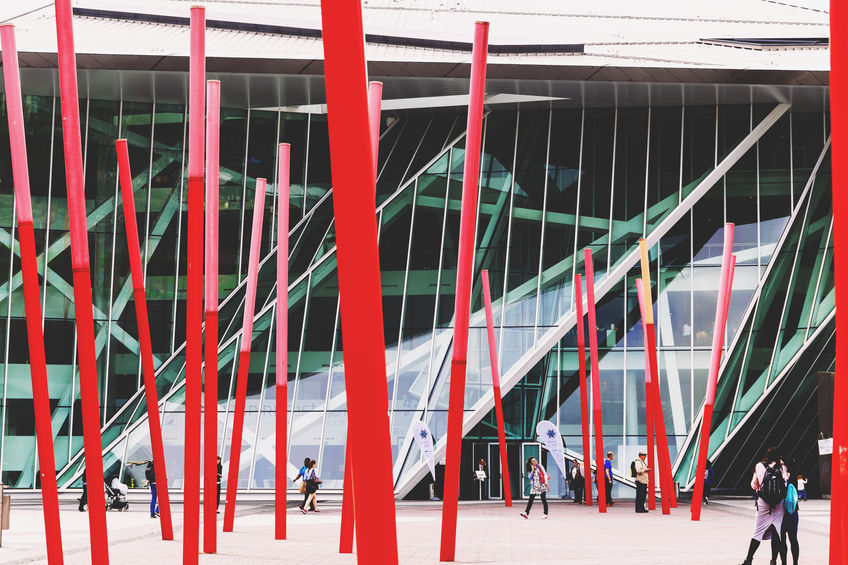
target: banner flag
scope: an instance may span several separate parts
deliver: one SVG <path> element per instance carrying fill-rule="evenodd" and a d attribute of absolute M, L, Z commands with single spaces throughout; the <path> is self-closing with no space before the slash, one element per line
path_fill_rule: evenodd
<path fill-rule="evenodd" d="M 545 420 L 537 423 L 536 432 L 539 440 L 545 447 L 553 458 L 564 478 L 568 476 L 565 466 L 564 448 L 561 436 L 556 426 L 549 421 Z"/>
<path fill-rule="evenodd" d="M 421 421 L 416 421 L 413 425 L 413 432 L 415 440 L 423 456 L 426 461 L 434 480 L 436 479 L 435 470 L 434 452 L 432 435 L 427 425 Z"/>

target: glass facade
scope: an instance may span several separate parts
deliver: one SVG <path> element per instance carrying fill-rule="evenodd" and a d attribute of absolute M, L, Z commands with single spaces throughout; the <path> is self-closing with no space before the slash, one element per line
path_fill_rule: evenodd
<path fill-rule="evenodd" d="M 500 370 L 509 389 L 504 399 L 507 439 L 516 462 L 535 445 L 535 422 L 548 418 L 559 426 L 572 456 L 580 455 L 580 417 L 572 277 L 583 270 L 583 248 L 592 248 L 596 278 L 605 449 L 614 451 L 621 477 L 644 440 L 644 353 L 632 258 L 639 237 L 661 234 L 651 251 L 663 407 L 679 480 L 685 474 L 705 389 L 717 292 L 723 223 L 735 222 L 737 263 L 727 335 L 728 368 L 723 371 L 714 425 L 727 435 L 756 404 L 756 399 L 787 369 L 832 315 L 832 254 L 828 254 L 830 215 L 827 115 L 818 110 L 764 104 L 636 106 L 491 110 L 485 115 L 466 389 L 466 465 L 496 442 L 479 271 L 490 270 Z M 276 235 L 271 219 L 276 209 L 275 142 L 292 143 L 288 368 L 290 462 L 317 458 L 326 488 L 342 488 L 346 411 L 326 115 L 230 108 L 222 110 L 219 389 L 219 448 L 226 466 L 241 322 L 254 179 L 269 178 L 239 488 L 272 489 L 274 450 L 274 338 Z M 83 99 L 86 176 L 106 473 L 143 484 L 140 470 L 126 463 L 149 458 L 134 316 L 116 174 L 114 138 L 128 137 L 133 167 L 169 475 L 175 489 L 182 485 L 185 294 L 185 106 Z M 413 421 L 426 420 L 440 446 L 446 432 L 465 124 L 461 110 L 384 112 L 381 136 L 377 203 L 391 434 L 397 492 L 412 496 L 425 468 L 409 433 Z M 29 96 L 25 102 L 52 402 L 60 487 L 80 484 L 82 443 L 59 109 L 56 97 Z M 2 481 L 20 488 L 37 487 L 34 434 L 9 163 L 0 164 L 0 240 L 2 372 Z M 0 153 L 8 152 L 5 116 L 0 121 Z M 745 138 L 753 144 L 738 156 L 734 151 Z M 476 487 L 463 484 L 463 496 L 477 496 Z M 516 463 L 515 490 L 521 487 Z"/>

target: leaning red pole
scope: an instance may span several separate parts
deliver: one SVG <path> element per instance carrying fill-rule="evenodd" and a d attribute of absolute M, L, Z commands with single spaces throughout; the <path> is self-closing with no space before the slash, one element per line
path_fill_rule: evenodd
<path fill-rule="evenodd" d="M 203 552 L 208 553 L 217 553 L 217 458 L 218 432 L 217 428 L 218 402 L 218 305 L 219 294 L 218 271 L 219 221 L 220 81 L 211 80 L 206 83 L 206 124 L 205 249 L 204 266 L 205 270 L 204 303 L 205 328 L 204 391 L 204 434 L 203 457 L 204 462 L 203 485 Z"/>
<path fill-rule="evenodd" d="M 276 273 L 277 283 L 276 296 L 277 304 L 276 308 L 275 365 L 276 448 L 275 453 L 275 540 L 286 540 L 287 446 L 287 396 L 288 292 L 288 248 L 290 173 L 290 144 L 283 143 L 278 146 L 278 197 L 277 232 L 278 240 Z"/>
<path fill-rule="evenodd" d="M 160 526 L 163 540 L 173 540 L 173 532 L 164 449 L 158 406 L 158 397 L 155 379 L 152 346 L 139 241 L 131 171 L 127 143 L 127 139 L 117 139 L 116 144 L 117 157 L 125 223 L 125 228 L 136 316 L 149 431 L 157 489 L 157 495 L 160 512 Z"/>
<path fill-rule="evenodd" d="M 848 3 L 832 0 L 830 4 L 830 44 L 831 56 L 830 99 L 832 148 L 831 146 L 834 249 L 834 278 L 836 309 L 836 327 L 843 330 L 836 333 L 836 375 L 848 373 L 848 316 L 848 231 L 841 220 L 848 220 L 848 214 L 844 188 L 848 182 Z M 834 384 L 833 440 L 831 495 L 830 550 L 829 561 L 831 565 L 848 563 L 848 505 L 846 500 L 848 490 L 845 486 L 848 481 L 848 385 L 845 378 L 836 378 Z"/>
<path fill-rule="evenodd" d="M 645 392 L 646 422 L 647 464 L 649 468 L 649 481 L 647 493 L 648 510 L 656 510 L 656 487 L 655 483 L 656 469 L 656 455 L 654 435 L 655 433 L 653 408 L 653 386 L 651 374 L 650 356 L 647 345 L 647 341 L 644 337 L 648 334 L 646 319 L 642 279 L 636 279 L 637 294 L 641 315 L 644 344 L 645 370 Z"/>
<path fill-rule="evenodd" d="M 731 275 L 733 258 L 732 254 L 733 246 L 734 224 L 726 223 L 724 229 L 724 238 L 719 289 L 716 308 L 712 346 L 707 386 L 704 403 L 693 496 L 690 509 L 692 521 L 698 521 L 700 517 L 704 484 L 704 478 L 709 448 L 709 443 L 716 389 L 724 342 L 726 324 L 732 280 Z"/>
<path fill-rule="evenodd" d="M 184 511 L 183 565 L 198 563 L 200 507 L 201 443 L 201 412 L 203 320 L 204 188 L 205 52 L 205 8 L 194 5 L 191 9 L 190 28 L 189 118 L 187 245 L 186 306 L 186 362 L 185 385 Z"/>
<path fill-rule="evenodd" d="M 258 177 L 256 184 L 248 267 L 248 273 L 246 283 L 242 335 L 239 357 L 235 406 L 233 414 L 233 425 L 231 437 L 231 447 L 227 480 L 227 490 L 223 531 L 228 532 L 233 531 L 241 451 L 247 387 L 255 307 L 259 258 L 262 236 L 266 179 Z"/>
<path fill-rule="evenodd" d="M 596 475 L 597 483 L 599 512 L 606 513 L 606 502 L 604 460 L 605 456 L 603 440 L 602 415 L 597 337 L 597 331 L 594 288 L 594 275 L 591 249 L 587 248 L 584 251 L 584 261 L 586 276 L 588 321 L 588 331 L 589 335 L 593 406 L 595 442 Z M 588 473 L 589 466 L 584 466 Z"/>
<path fill-rule="evenodd" d="M 582 284 L 582 276 L 576 272 L 574 279 L 578 356 L 581 411 L 581 419 L 583 450 L 583 474 L 585 483 L 584 489 L 585 505 L 592 506 L 592 489 L 590 464 L 591 454 L 587 380 L 586 369 L 586 360 Z"/>
<path fill-rule="evenodd" d="M 382 82 L 372 80 L 369 84 L 369 123 L 372 142 L 372 149 L 374 169 L 376 175 L 378 168 L 378 161 L 379 139 L 381 116 L 382 94 L 383 86 Z"/>
<path fill-rule="evenodd" d="M 492 378 L 497 428 L 499 443 L 504 494 L 505 506 L 512 507 L 512 501 L 506 445 L 501 393 L 499 378 L 498 362 L 494 329 L 490 287 L 488 270 L 482 270 L 482 282 L 486 320 Z"/>
<path fill-rule="evenodd" d="M 105 565 L 109 563 L 104 492 L 100 485 L 104 484 L 99 409 L 99 392 L 94 334 L 93 311 L 81 139 L 71 0 L 56 0 L 55 5 L 63 137 L 73 278 L 75 318 L 77 327 L 81 407 L 83 425 L 85 470 L 87 480 L 91 554 L 92 564 Z"/>
<path fill-rule="evenodd" d="M 25 306 L 34 414 L 35 420 L 47 557 L 49 565 L 61 565 L 63 561 L 56 475 L 44 339 L 41 323 L 42 317 L 34 234 L 20 78 L 14 26 L 10 24 L 0 25 L 0 40 L 4 79 L 16 210 Z"/>
<path fill-rule="evenodd" d="M 321 4 L 325 75 L 331 167 L 334 189 L 333 201 L 337 243 L 337 257 L 348 419 L 348 456 L 351 461 L 351 480 L 356 522 L 360 525 L 355 529 L 358 563 L 380 563 L 395 565 L 398 561 L 386 374 L 386 364 L 376 218 L 373 198 L 375 178 L 369 120 L 361 4 L 358 0 L 323 0 Z"/>

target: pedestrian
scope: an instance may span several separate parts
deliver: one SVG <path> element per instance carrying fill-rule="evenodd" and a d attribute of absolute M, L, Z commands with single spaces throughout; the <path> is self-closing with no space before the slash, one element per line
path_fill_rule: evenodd
<path fill-rule="evenodd" d="M 773 556 L 780 552 L 781 543 L 780 534 L 785 511 L 783 504 L 786 492 L 789 474 L 779 455 L 777 447 L 770 447 L 761 461 L 756 464 L 751 483 L 751 487 L 756 493 L 756 515 L 754 531 L 746 558 L 741 565 L 751 565 L 753 557 L 761 542 L 765 539 L 771 540 Z"/>
<path fill-rule="evenodd" d="M 644 452 L 640 452 L 637 459 L 632 464 L 636 488 L 635 513 L 647 513 L 648 511 L 645 507 L 648 485 L 650 469 L 645 462 L 647 454 Z"/>
<path fill-rule="evenodd" d="M 307 514 L 307 509 L 311 503 L 313 506 L 315 513 L 320 512 L 317 508 L 315 494 L 319 488 L 321 481 L 317 474 L 315 460 L 310 460 L 309 464 L 303 475 L 304 482 L 306 486 L 305 490 L 306 490 L 304 502 L 300 507 L 300 509 L 303 514 Z"/>
<path fill-rule="evenodd" d="M 582 461 L 574 461 L 571 471 L 571 478 L 574 491 L 574 503 L 584 503 L 584 491 L 585 483 L 583 463 Z"/>
<path fill-rule="evenodd" d="M 798 502 L 800 499 L 800 490 L 793 497 L 788 494 L 784 506 L 785 512 L 781 528 L 781 543 L 780 554 L 782 565 L 788 565 L 787 554 L 787 542 L 791 547 L 791 551 L 793 559 L 793 565 L 798 565 L 799 551 L 799 545 L 797 535 L 799 520 L 799 506 Z M 776 562 L 776 557 L 773 553 L 772 558 L 772 562 Z"/>
<path fill-rule="evenodd" d="M 530 510 L 535 499 L 536 495 L 540 495 L 543 506 L 544 513 L 542 519 L 548 519 L 548 506 L 546 498 L 546 494 L 549 490 L 548 483 L 549 477 L 544 468 L 535 458 L 532 457 L 527 460 L 526 467 L 530 484 L 530 497 L 524 512 L 520 513 L 523 518 L 528 519 Z"/>
<path fill-rule="evenodd" d="M 311 460 L 308 456 L 304 460 L 303 466 L 300 468 L 297 475 L 292 481 L 296 483 L 299 479 L 303 478 L 298 488 L 299 492 L 304 495 L 304 502 L 308 496 L 306 491 L 307 485 L 304 476 L 309 467 Z M 315 504 L 313 501 L 311 504 L 311 510 L 314 511 L 316 510 Z M 302 506 L 298 507 L 302 510 L 303 508 Z M 315 499 L 317 501 L 317 495 Z"/>
<path fill-rule="evenodd" d="M 709 505 L 709 496 L 711 496 L 712 485 L 714 474 L 711 461 L 708 458 L 706 462 L 706 467 L 704 479 L 704 485 L 702 499 L 705 505 Z"/>
<path fill-rule="evenodd" d="M 220 513 L 219 506 L 220 508 L 221 491 L 222 477 L 222 473 L 223 469 L 221 457 L 219 455 L 216 460 L 216 485 L 217 489 L 216 508 L 216 513 Z"/>
<path fill-rule="evenodd" d="M 147 466 L 145 472 L 145 477 L 147 480 L 151 490 L 150 515 L 151 518 L 155 518 L 159 517 L 159 510 L 157 496 L 157 489 L 154 464 L 152 460 L 147 463 Z"/>
<path fill-rule="evenodd" d="M 83 473 L 82 478 L 82 493 L 79 499 L 79 508 L 78 508 L 80 512 L 84 512 L 87 504 L 87 482 L 85 473 Z"/>
<path fill-rule="evenodd" d="M 806 485 L 808 481 L 802 474 L 798 474 L 796 482 L 797 486 L 796 488 L 797 490 L 799 500 L 807 501 Z"/>
<path fill-rule="evenodd" d="M 612 498 L 613 476 L 612 462 L 614 455 L 612 451 L 608 451 L 604 463 L 604 471 L 606 499 L 607 504 L 611 506 L 615 504 Z"/>

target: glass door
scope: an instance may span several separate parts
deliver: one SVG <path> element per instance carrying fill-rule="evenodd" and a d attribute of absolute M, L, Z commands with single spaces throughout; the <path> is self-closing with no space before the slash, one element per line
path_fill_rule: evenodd
<path fill-rule="evenodd" d="M 522 446 L 521 469 L 522 473 L 522 491 L 524 497 L 529 497 L 530 485 L 526 468 L 526 464 L 529 458 L 533 457 L 538 461 L 540 461 L 541 455 L 541 444 L 533 442 L 524 442 Z"/>
<path fill-rule="evenodd" d="M 499 443 L 495 442 L 488 443 L 488 456 L 490 475 L 489 473 L 490 480 L 488 481 L 489 485 L 489 499 L 503 499 L 502 487 L 503 481 L 500 467 L 501 463 L 499 447 Z"/>

